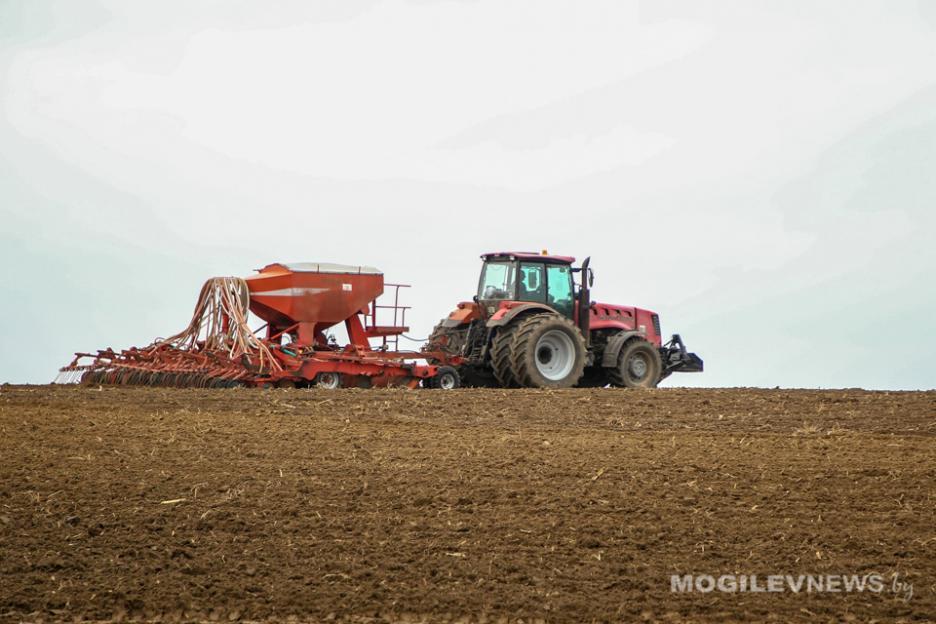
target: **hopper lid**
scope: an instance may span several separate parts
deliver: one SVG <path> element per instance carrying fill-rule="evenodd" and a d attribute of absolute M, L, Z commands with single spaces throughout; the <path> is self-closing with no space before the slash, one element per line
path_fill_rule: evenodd
<path fill-rule="evenodd" d="M 348 265 L 331 263 L 301 262 L 295 263 L 280 263 L 280 265 L 293 272 L 331 273 L 338 274 L 364 274 L 379 275 L 383 273 L 375 267 L 367 266 Z"/>

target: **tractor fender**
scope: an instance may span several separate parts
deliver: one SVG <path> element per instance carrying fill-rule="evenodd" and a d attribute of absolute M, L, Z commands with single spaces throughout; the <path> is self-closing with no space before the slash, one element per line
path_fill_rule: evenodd
<path fill-rule="evenodd" d="M 601 365 L 608 368 L 616 367 L 618 363 L 618 358 L 622 348 L 626 342 L 635 337 L 644 338 L 645 334 L 637 330 L 631 330 L 627 331 L 622 331 L 616 334 L 609 339 L 603 353 Z"/>
<path fill-rule="evenodd" d="M 555 313 L 555 310 L 544 304 L 530 303 L 525 303 L 507 308 L 502 308 L 495 313 L 486 323 L 486 327 L 500 327 L 508 324 L 519 316 L 532 312 Z"/>
<path fill-rule="evenodd" d="M 455 310 L 442 322 L 442 326 L 446 328 L 452 328 L 467 324 L 474 320 L 481 318 L 481 313 L 480 308 L 475 302 L 460 302 Z"/>

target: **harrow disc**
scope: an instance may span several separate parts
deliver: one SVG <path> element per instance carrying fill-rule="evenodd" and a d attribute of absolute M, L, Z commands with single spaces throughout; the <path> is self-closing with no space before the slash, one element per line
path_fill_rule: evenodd
<path fill-rule="evenodd" d="M 229 388 L 243 385 L 249 374 L 239 362 L 216 357 L 206 358 L 204 354 L 193 354 L 173 349 L 163 349 L 144 357 L 138 352 L 109 353 L 89 364 L 79 365 L 75 364 L 61 369 L 56 383 L 78 383 L 82 385 L 126 385 L 183 388 Z"/>

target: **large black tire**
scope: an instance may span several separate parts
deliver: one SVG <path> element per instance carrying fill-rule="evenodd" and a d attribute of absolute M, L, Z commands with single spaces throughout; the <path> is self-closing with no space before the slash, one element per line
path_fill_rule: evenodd
<path fill-rule="evenodd" d="M 635 338 L 624 344 L 618 356 L 617 366 L 607 369 L 611 385 L 628 388 L 655 388 L 661 379 L 662 361 L 659 350 L 646 340 Z"/>
<path fill-rule="evenodd" d="M 587 348 L 581 332 L 568 318 L 555 314 L 541 314 L 521 319 L 516 325 L 510 347 L 510 359 L 512 376 L 520 386 L 535 388 L 568 388 L 577 385 L 584 372 Z"/>
<path fill-rule="evenodd" d="M 511 347 L 518 324 L 512 324 L 498 330 L 493 339 L 490 353 L 491 365 L 494 376 L 500 386 L 507 388 L 515 387 L 519 385 L 513 374 L 511 362 Z"/>
<path fill-rule="evenodd" d="M 450 328 L 443 325 L 444 320 L 435 326 L 426 343 L 424 350 L 431 351 L 442 351 L 452 356 L 461 355 L 467 338 L 467 328 L 462 326 Z"/>

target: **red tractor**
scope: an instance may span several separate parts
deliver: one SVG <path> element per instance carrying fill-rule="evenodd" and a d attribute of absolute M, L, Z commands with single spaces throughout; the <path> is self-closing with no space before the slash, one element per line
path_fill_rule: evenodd
<path fill-rule="evenodd" d="M 551 388 L 616 386 L 634 388 L 652 388 L 673 372 L 702 372 L 703 361 L 688 351 L 678 335 L 663 345 L 658 314 L 646 309 L 591 302 L 590 291 L 594 278 L 587 258 L 579 268 L 572 267 L 575 258 L 523 252 L 496 252 L 480 256 L 484 261 L 477 294 L 471 302 L 463 302 L 434 329 L 423 351 L 445 355 L 438 363 L 454 364 L 464 386 L 485 386 Z"/>

